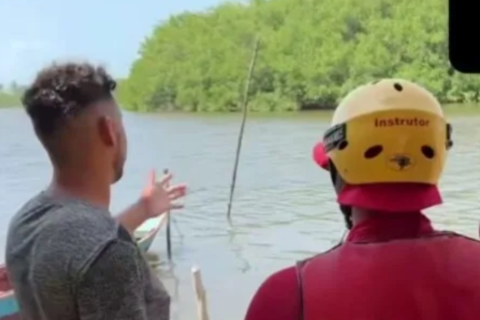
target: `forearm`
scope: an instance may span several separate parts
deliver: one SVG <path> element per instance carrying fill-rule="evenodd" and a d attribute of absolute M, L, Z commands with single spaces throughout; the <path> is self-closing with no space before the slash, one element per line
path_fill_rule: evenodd
<path fill-rule="evenodd" d="M 117 215 L 115 218 L 118 222 L 132 234 L 137 228 L 147 220 L 147 216 L 145 206 L 143 202 L 139 200 Z"/>

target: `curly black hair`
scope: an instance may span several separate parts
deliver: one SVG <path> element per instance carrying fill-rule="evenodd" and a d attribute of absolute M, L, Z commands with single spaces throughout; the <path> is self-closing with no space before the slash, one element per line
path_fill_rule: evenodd
<path fill-rule="evenodd" d="M 88 63 L 70 63 L 59 64 L 55 63 L 39 72 L 34 81 L 26 90 L 22 98 L 22 102 L 33 123 L 35 130 L 38 135 L 45 137 L 52 135 L 63 124 L 65 119 L 74 117 L 89 107 L 92 103 L 113 98 L 113 92 L 116 87 L 116 83 L 103 67 L 98 67 Z"/>

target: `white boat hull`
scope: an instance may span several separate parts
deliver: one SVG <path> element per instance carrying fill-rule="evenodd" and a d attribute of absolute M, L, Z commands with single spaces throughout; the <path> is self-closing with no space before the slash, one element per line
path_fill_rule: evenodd
<path fill-rule="evenodd" d="M 148 252 L 154 240 L 162 227 L 165 225 L 168 218 L 166 214 L 159 217 L 153 218 L 148 220 L 137 229 L 134 234 L 138 246 L 144 253 Z"/>

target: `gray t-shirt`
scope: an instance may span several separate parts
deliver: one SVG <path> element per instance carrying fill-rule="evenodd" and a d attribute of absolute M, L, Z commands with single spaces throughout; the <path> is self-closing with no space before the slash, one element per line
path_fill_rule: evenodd
<path fill-rule="evenodd" d="M 75 199 L 54 199 L 43 192 L 25 204 L 11 221 L 7 237 L 6 262 L 10 279 L 13 284 L 23 320 L 169 320 L 170 297 L 159 280 L 153 273 L 129 233 L 114 220 L 108 211 Z"/>

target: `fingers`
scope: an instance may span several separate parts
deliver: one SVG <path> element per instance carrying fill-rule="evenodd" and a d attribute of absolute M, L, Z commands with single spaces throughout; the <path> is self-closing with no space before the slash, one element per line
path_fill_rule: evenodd
<path fill-rule="evenodd" d="M 167 190 L 169 198 L 172 201 L 180 198 L 185 196 L 187 190 L 186 185 L 177 185 Z"/>
<path fill-rule="evenodd" d="M 179 193 L 179 192 L 185 194 L 187 189 L 187 188 L 186 184 L 176 184 L 178 185 L 170 186 L 167 190 L 168 194 Z"/>
<path fill-rule="evenodd" d="M 156 182 L 157 186 L 164 187 L 164 188 L 167 187 L 173 176 L 170 172 L 162 177 L 160 181 Z"/>
<path fill-rule="evenodd" d="M 172 202 L 174 201 L 184 197 L 186 195 L 187 187 L 185 184 L 178 184 L 180 185 L 171 186 L 171 187 L 167 189 L 168 196 L 170 201 L 170 210 L 182 209 L 184 208 L 184 204 L 176 203 Z"/>
<path fill-rule="evenodd" d="M 185 190 L 178 190 L 175 192 L 169 193 L 168 196 L 170 201 L 176 200 L 184 197 L 186 193 Z"/>
<path fill-rule="evenodd" d="M 156 174 L 155 170 L 151 170 L 149 177 L 151 185 L 154 187 L 164 189 L 168 194 L 170 199 L 173 200 L 185 196 L 187 188 L 186 184 L 177 184 L 170 187 L 169 184 L 174 176 L 170 173 L 168 173 L 163 176 L 160 181 L 156 182 Z"/>
<path fill-rule="evenodd" d="M 149 173 L 148 179 L 149 183 L 149 185 L 153 186 L 154 185 L 156 184 L 156 171 L 155 169 L 151 169 Z"/>
<path fill-rule="evenodd" d="M 156 169 L 152 169 L 149 174 L 148 179 L 149 185 L 154 186 L 167 187 L 168 183 L 171 181 L 172 177 L 173 177 L 171 173 L 167 173 L 163 175 L 160 181 L 157 181 L 156 173 Z"/>

